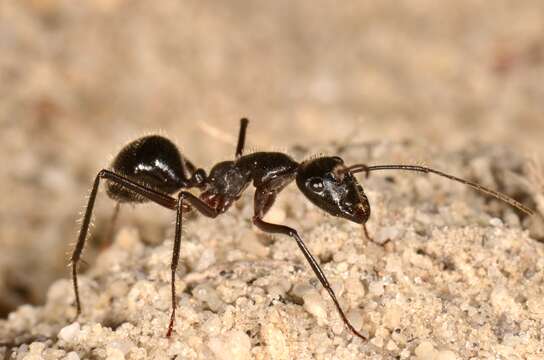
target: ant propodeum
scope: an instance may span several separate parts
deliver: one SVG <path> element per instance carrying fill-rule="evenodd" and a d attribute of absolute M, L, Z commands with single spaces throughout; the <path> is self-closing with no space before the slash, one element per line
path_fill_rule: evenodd
<path fill-rule="evenodd" d="M 316 260 L 296 230 L 285 225 L 268 222 L 262 219 L 274 203 L 277 196 L 294 179 L 300 191 L 314 204 L 331 215 L 343 218 L 362 225 L 366 236 L 370 239 L 365 224 L 370 216 L 370 205 L 362 187 L 354 175 L 355 173 L 391 169 L 433 173 L 467 185 L 505 202 L 529 215 L 533 214 L 532 210 L 510 197 L 477 184 L 427 167 L 412 165 L 380 165 L 370 166 L 359 164 L 347 166 L 339 156 L 313 158 L 299 163 L 286 154 L 278 152 L 257 152 L 243 155 L 248 120 L 242 118 L 234 160 L 221 162 L 215 165 L 208 174 L 202 169 L 196 167 L 181 154 L 173 143 L 166 138 L 156 135 L 142 137 L 126 145 L 114 159 L 110 169 L 104 169 L 98 172 L 93 184 L 77 241 L 71 260 L 77 314 L 81 314 L 81 303 L 79 295 L 77 269 L 85 242 L 100 181 L 105 178 L 108 196 L 119 203 L 139 203 L 151 201 L 176 212 L 175 234 L 171 266 L 171 315 L 166 336 L 171 337 L 175 320 L 176 302 L 175 275 L 179 260 L 183 214 L 193 208 L 206 217 L 214 218 L 225 212 L 237 201 L 252 182 L 255 189 L 253 223 L 264 232 L 288 235 L 294 239 L 320 282 L 327 291 L 345 325 L 357 336 L 366 340 L 364 336 L 355 329 L 347 318 L 327 278 Z M 193 188 L 200 190 L 200 194 L 196 196 L 187 190 Z"/>

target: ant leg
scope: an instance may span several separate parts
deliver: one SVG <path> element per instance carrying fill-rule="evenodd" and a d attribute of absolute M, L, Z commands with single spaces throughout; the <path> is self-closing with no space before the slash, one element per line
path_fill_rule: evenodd
<path fill-rule="evenodd" d="M 191 205 L 201 214 L 205 216 L 210 218 L 214 218 L 223 212 L 212 207 L 191 193 L 186 191 L 182 191 L 179 195 L 184 197 L 182 198 Z M 225 208 L 224 211 L 229 208 Z"/>
<path fill-rule="evenodd" d="M 366 223 L 362 223 L 365 236 L 369 241 L 373 242 L 373 243 L 382 247 L 386 247 L 384 246 L 392 240 L 390 239 L 385 239 L 387 240 L 381 243 L 376 242 L 375 240 L 369 233 L 366 226 Z"/>
<path fill-rule="evenodd" d="M 367 228 L 365 223 L 362 223 L 365 236 L 367 239 L 368 240 L 374 242 L 374 241 L 373 237 L 370 236 Z"/>
<path fill-rule="evenodd" d="M 235 157 L 238 158 L 242 155 L 245 143 L 246 132 L 249 120 L 246 118 L 242 118 L 240 121 L 240 126 L 238 138 L 237 149 L 236 147 Z"/>
<path fill-rule="evenodd" d="M 77 274 L 77 266 L 80 260 L 81 254 L 84 247 L 92 215 L 94 205 L 100 181 L 100 179 L 105 179 L 116 183 L 121 186 L 126 188 L 160 205 L 170 209 L 176 209 L 177 205 L 177 201 L 168 195 L 141 185 L 109 170 L 104 169 L 98 173 L 94 181 L 80 230 L 77 242 L 71 258 L 72 272 L 72 276 L 76 303 L 77 317 L 81 312 L 81 305 L 79 293 Z"/>
<path fill-rule="evenodd" d="M 171 270 L 171 299 L 172 303 L 171 308 L 171 314 L 170 321 L 167 332 L 166 337 L 171 337 L 173 329 L 175 319 L 175 315 L 177 304 L 176 298 L 175 281 L 175 275 L 179 260 L 182 229 L 183 207 L 184 194 L 183 192 L 179 194 L 178 198 L 176 216 L 176 222 L 175 231 L 174 246 L 172 255 Z"/>
<path fill-rule="evenodd" d="M 179 260 L 180 248 L 182 232 L 183 211 L 189 209 L 188 205 L 183 202 L 187 202 L 193 206 L 198 212 L 207 217 L 214 218 L 218 216 L 220 212 L 213 208 L 191 193 L 185 191 L 181 191 L 178 196 L 176 211 L 176 221 L 174 245 L 173 250 L 171 266 L 171 315 L 166 337 L 171 337 L 173 330 L 177 305 L 176 297 L 175 276 Z"/>
<path fill-rule="evenodd" d="M 267 192 L 257 189 L 255 196 L 255 210 L 254 208 L 255 214 L 253 217 L 253 223 L 261 230 L 268 233 L 280 233 L 294 238 L 307 261 L 322 285 L 326 289 L 343 321 L 346 326 L 357 336 L 364 340 L 368 339 L 356 330 L 347 318 L 339 303 L 337 298 L 324 273 L 318 263 L 309 250 L 296 230 L 287 226 L 265 222 L 262 218 L 264 216 L 263 211 L 264 207 L 270 204 L 268 207 L 270 207 L 276 194 L 272 192 Z"/>

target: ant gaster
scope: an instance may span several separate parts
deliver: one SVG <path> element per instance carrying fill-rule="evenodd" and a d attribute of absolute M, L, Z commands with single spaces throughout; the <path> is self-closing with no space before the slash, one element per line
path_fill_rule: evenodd
<path fill-rule="evenodd" d="M 193 208 L 206 217 L 214 218 L 228 210 L 252 182 L 255 188 L 253 223 L 264 232 L 288 235 L 294 239 L 320 282 L 327 291 L 344 323 L 355 335 L 365 340 L 365 336 L 356 330 L 347 318 L 330 284 L 318 263 L 296 230 L 285 225 L 269 223 L 262 219 L 274 203 L 278 193 L 294 180 L 302 193 L 314 204 L 331 215 L 343 218 L 362 225 L 367 238 L 371 240 L 365 225 L 370 216 L 370 205 L 362 187 L 353 174 L 364 171 L 368 177 L 370 171 L 393 169 L 432 173 L 460 182 L 501 200 L 531 216 L 533 211 L 510 197 L 482 186 L 430 168 L 412 165 L 388 165 L 368 166 L 361 164 L 346 166 L 343 160 L 337 156 L 316 158 L 298 163 L 289 156 L 278 152 L 259 152 L 243 155 L 248 120 L 242 118 L 234 160 L 221 162 L 215 165 L 208 175 L 203 169 L 197 168 L 181 154 L 172 142 L 162 136 L 148 136 L 135 140 L 124 147 L 113 161 L 111 168 L 102 170 L 97 174 L 91 191 L 78 238 L 71 260 L 77 314 L 82 313 L 78 287 L 77 268 L 85 242 L 99 185 L 101 179 L 106 179 L 107 195 L 118 203 L 138 203 L 151 201 L 176 212 L 175 236 L 171 266 L 171 315 L 166 336 L 170 338 L 174 326 L 176 307 L 175 275 L 179 259 L 183 214 Z M 201 191 L 199 197 L 185 190 L 196 188 Z"/>

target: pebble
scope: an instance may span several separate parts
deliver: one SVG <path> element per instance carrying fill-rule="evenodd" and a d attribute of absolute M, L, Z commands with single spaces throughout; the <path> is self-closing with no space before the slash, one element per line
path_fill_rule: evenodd
<path fill-rule="evenodd" d="M 64 279 L 56 282 L 52 284 L 47 293 L 47 300 L 49 301 L 56 302 L 64 304 L 68 304 L 74 301 L 74 296 L 66 296 L 72 293 L 72 285 L 70 281 Z"/>
<path fill-rule="evenodd" d="M 361 311 L 357 310 L 350 310 L 346 315 L 346 316 L 354 328 L 359 331 L 361 330 L 363 323 L 363 317 Z"/>
<path fill-rule="evenodd" d="M 107 359 L 110 360 L 124 360 L 125 358 L 125 356 L 122 350 L 119 349 L 114 347 L 107 347 L 106 349 Z"/>
<path fill-rule="evenodd" d="M 194 271 L 199 272 L 206 270 L 216 262 L 216 258 L 214 249 L 210 248 L 206 248 L 202 253 L 197 262 L 195 266 Z"/>
<path fill-rule="evenodd" d="M 64 327 L 60 330 L 58 334 L 58 338 L 66 342 L 71 342 L 79 335 L 80 331 L 80 323 L 76 322 Z"/>
<path fill-rule="evenodd" d="M 247 360 L 251 359 L 251 351 L 250 353 L 251 345 L 248 335 L 244 332 L 239 330 L 233 330 L 220 337 L 211 338 L 208 343 L 208 346 L 215 355 L 217 360 Z"/>
<path fill-rule="evenodd" d="M 380 336 L 374 336 L 370 341 L 371 343 L 377 347 L 382 348 L 384 345 L 384 338 Z"/>
<path fill-rule="evenodd" d="M 398 346 L 396 344 L 393 340 L 389 340 L 386 346 L 386 350 L 391 351 L 391 352 L 394 351 L 398 350 Z"/>
<path fill-rule="evenodd" d="M 436 360 L 454 360 L 458 359 L 457 355 L 453 352 L 448 350 L 442 350 L 444 351 L 440 351 L 436 357 Z"/>
<path fill-rule="evenodd" d="M 531 298 L 527 301 L 527 306 L 529 311 L 534 314 L 537 315 L 544 315 L 544 299 L 541 297 L 536 296 Z"/>
<path fill-rule="evenodd" d="M 392 304 L 386 308 L 383 318 L 384 325 L 389 329 L 391 330 L 399 327 L 401 321 L 401 317 L 403 312 L 402 308 L 398 305 L 396 304 Z"/>
<path fill-rule="evenodd" d="M 493 307 L 498 313 L 507 312 L 507 311 L 512 312 L 517 312 L 518 308 L 518 305 L 509 293 L 508 289 L 501 285 L 497 285 L 490 295 L 490 301 Z"/>
<path fill-rule="evenodd" d="M 384 294 L 384 284 L 380 281 L 377 281 L 370 283 L 368 287 L 369 289 L 369 294 L 372 296 L 380 296 Z"/>
<path fill-rule="evenodd" d="M 376 243 L 380 244 L 384 244 L 385 242 L 395 240 L 398 236 L 400 232 L 399 228 L 395 226 L 386 226 L 388 227 L 384 227 L 380 228 L 376 235 L 374 239 Z"/>
<path fill-rule="evenodd" d="M 344 282 L 342 279 L 338 278 L 339 279 L 331 279 L 330 282 L 331 287 L 335 293 L 338 298 L 340 298 L 343 294 L 345 289 Z"/>
<path fill-rule="evenodd" d="M 407 349 L 405 349 L 401 351 L 400 356 L 401 359 L 408 359 L 410 356 L 410 351 Z"/>
<path fill-rule="evenodd" d="M 224 305 L 224 303 L 221 299 L 217 291 L 213 288 L 206 284 L 201 284 L 203 285 L 199 285 L 193 289 L 192 293 L 194 297 L 202 301 L 207 303 L 211 310 L 215 312 L 219 311 Z"/>
<path fill-rule="evenodd" d="M 204 323 L 202 326 L 205 331 L 209 334 L 213 336 L 217 335 L 220 331 L 222 326 L 221 319 L 216 314 L 212 314 Z"/>
<path fill-rule="evenodd" d="M 35 342 L 31 344 L 30 343 L 28 353 L 21 359 L 26 360 L 42 360 L 43 358 L 42 354 L 45 347 L 45 344 L 44 344 L 40 342 Z"/>
<path fill-rule="evenodd" d="M 80 360 L 80 358 L 78 354 L 76 352 L 72 351 L 73 352 L 69 352 L 63 359 L 64 360 Z"/>
<path fill-rule="evenodd" d="M 313 291 L 308 291 L 303 295 L 304 305 L 303 304 L 304 309 L 317 318 L 318 324 L 322 325 L 326 323 L 327 315 L 326 304 L 320 294 L 314 289 Z"/>
<path fill-rule="evenodd" d="M 494 217 L 490 219 L 489 222 L 490 225 L 496 227 L 502 227 L 503 225 L 503 223 L 501 219 Z"/>
<path fill-rule="evenodd" d="M 292 358 L 290 354 L 288 343 L 285 334 L 276 326 L 272 324 L 268 324 L 262 327 L 261 333 L 264 339 L 267 346 L 267 350 L 271 360 L 288 360 Z"/>
<path fill-rule="evenodd" d="M 107 349 L 111 349 L 112 352 L 115 348 L 115 350 L 119 350 L 123 355 L 124 356 L 125 355 L 135 346 L 131 341 L 125 340 L 118 341 L 114 340 L 114 341 L 110 342 L 107 348 Z"/>
<path fill-rule="evenodd" d="M 437 351 L 434 347 L 433 344 L 427 341 L 423 341 L 416 347 L 415 352 L 416 358 L 419 360 L 435 360 L 438 352 Z"/>
<path fill-rule="evenodd" d="M 360 280 L 356 277 L 352 276 L 345 280 L 345 287 L 347 292 L 354 295 L 358 297 L 364 297 L 365 293 L 365 289 L 364 286 Z"/>

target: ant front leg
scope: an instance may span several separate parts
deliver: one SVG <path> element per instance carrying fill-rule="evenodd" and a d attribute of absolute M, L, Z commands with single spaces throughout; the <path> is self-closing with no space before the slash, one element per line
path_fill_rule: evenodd
<path fill-rule="evenodd" d="M 178 197 L 176 216 L 175 236 L 174 241 L 174 246 L 172 255 L 171 270 L 171 315 L 167 333 L 166 336 L 170 337 L 172 333 L 175 319 L 175 315 L 177 304 L 176 298 L 175 281 L 175 275 L 179 260 L 181 239 L 182 229 L 183 207 L 183 202 L 184 196 L 182 191 Z"/>
<path fill-rule="evenodd" d="M 364 234 L 367 239 L 368 240 L 372 242 L 377 243 L 374 240 L 374 238 L 370 236 L 370 235 L 366 226 L 366 223 L 364 223 L 362 224 L 363 228 Z M 383 245 L 385 244 L 380 244 Z"/>
<path fill-rule="evenodd" d="M 348 168 L 348 170 L 354 173 L 359 172 L 364 172 L 365 174 L 365 178 L 367 178 L 371 175 L 370 174 L 371 169 L 365 164 L 358 164 Z"/>
<path fill-rule="evenodd" d="M 287 235 L 293 238 L 296 242 L 310 266 L 322 285 L 326 289 L 343 321 L 346 326 L 357 336 L 364 340 L 368 339 L 355 329 L 348 319 L 340 305 L 337 297 L 323 271 L 314 257 L 296 230 L 284 225 L 270 223 L 263 220 L 264 215 L 274 202 L 277 193 L 274 191 L 268 191 L 267 189 L 257 188 L 255 193 L 254 204 L 254 210 L 253 223 L 261 230 L 268 233 L 277 233 Z"/>
<path fill-rule="evenodd" d="M 367 165 L 363 164 L 359 164 L 348 168 L 349 171 L 356 172 L 364 172 L 365 174 L 365 178 L 368 178 L 370 175 L 370 169 Z M 366 222 L 362 223 L 364 234 L 367 240 L 368 240 L 379 245 L 384 246 L 388 241 L 382 244 L 379 244 L 375 242 L 373 237 L 371 236 L 370 235 L 366 226 Z M 365 201 L 367 202 L 366 198 L 365 196 Z"/>
<path fill-rule="evenodd" d="M 176 222 L 174 243 L 171 266 L 171 315 L 166 337 L 171 337 L 173 330 L 177 305 L 176 297 L 175 276 L 179 260 L 181 240 L 182 230 L 183 211 L 191 208 L 185 203 L 188 203 L 200 213 L 207 217 L 214 218 L 220 214 L 219 211 L 211 207 L 190 192 L 181 191 L 178 196 L 176 208 Z"/>
<path fill-rule="evenodd" d="M 91 219 L 95 201 L 101 178 L 115 183 L 148 199 L 160 205 L 170 209 L 176 209 L 176 200 L 168 195 L 141 185 L 125 177 L 105 169 L 99 172 L 95 178 L 81 226 L 77 242 L 71 258 L 72 274 L 77 313 L 77 317 L 81 312 L 81 305 L 79 293 L 77 273 L 77 268 L 85 243 Z"/>

